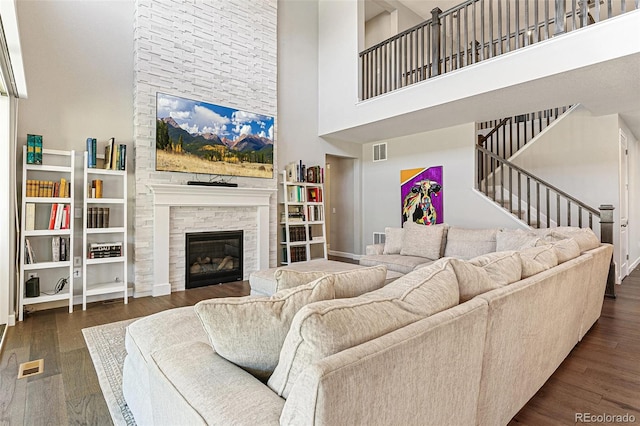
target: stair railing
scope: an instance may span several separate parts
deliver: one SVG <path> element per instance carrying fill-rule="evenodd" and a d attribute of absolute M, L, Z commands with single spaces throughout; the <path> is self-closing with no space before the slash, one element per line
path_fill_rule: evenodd
<path fill-rule="evenodd" d="M 582 227 L 586 220 L 587 227 L 594 228 L 593 217 L 600 218 L 600 211 L 589 206 L 558 188 L 481 146 L 476 145 L 478 171 L 483 170 L 483 176 L 478 175 L 476 188 L 494 201 L 512 212 L 519 212 L 524 211 L 524 217 L 519 217 L 531 226 L 536 228 L 558 226 L 577 226 Z"/>
<path fill-rule="evenodd" d="M 478 144 L 504 159 L 508 159 L 519 150 L 532 140 L 560 116 L 566 112 L 572 106 L 564 106 L 562 107 L 552 108 L 540 111 L 508 117 L 499 121 L 498 120 L 483 122 L 478 124 L 478 131 L 481 132 L 486 129 L 491 129 L 487 134 L 478 133 Z"/>
<path fill-rule="evenodd" d="M 437 8 L 431 11 L 431 18 L 359 53 L 361 79 L 360 98 L 364 100 L 497 56 L 624 13 L 628 10 L 640 8 L 640 0 L 634 2 L 622 0 L 602 0 L 593 2 L 586 0 L 537 0 L 532 2 L 516 0 L 468 0 L 444 12 Z"/>

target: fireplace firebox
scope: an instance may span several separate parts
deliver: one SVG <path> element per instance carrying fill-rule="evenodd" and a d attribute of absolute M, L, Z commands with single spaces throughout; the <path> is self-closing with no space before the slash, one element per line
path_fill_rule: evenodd
<path fill-rule="evenodd" d="M 186 233 L 186 254 L 185 289 L 193 288 L 216 284 L 243 280 L 243 230 L 233 231 Z"/>

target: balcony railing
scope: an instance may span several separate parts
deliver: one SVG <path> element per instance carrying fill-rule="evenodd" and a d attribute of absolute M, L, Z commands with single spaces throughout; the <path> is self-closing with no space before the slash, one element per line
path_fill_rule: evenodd
<path fill-rule="evenodd" d="M 482 61 L 621 14 L 640 7 L 640 0 L 532 0 L 528 1 L 512 0 L 469 0 L 444 12 L 438 8 L 432 9 L 432 18 L 359 53 L 361 78 L 360 98 L 364 100 Z"/>

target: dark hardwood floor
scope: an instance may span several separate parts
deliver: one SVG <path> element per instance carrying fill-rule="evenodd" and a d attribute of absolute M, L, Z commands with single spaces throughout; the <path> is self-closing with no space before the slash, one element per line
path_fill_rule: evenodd
<path fill-rule="evenodd" d="M 95 425 L 111 424 L 110 416 L 98 384 L 98 380 L 81 332 L 82 328 L 143 316 L 167 309 L 190 305 L 207 298 L 244 295 L 249 293 L 248 282 L 239 282 L 177 292 L 167 296 L 130 299 L 127 306 L 121 300 L 90 304 L 85 312 L 78 305 L 72 315 L 64 308 L 35 312 L 14 327 L 10 327 L 0 359 L 0 425 L 59 425 L 72 424 Z M 543 387 L 516 416 L 510 424 L 543 425 L 575 424 L 575 413 L 589 412 L 594 415 L 607 414 L 611 415 L 628 414 L 635 416 L 636 423 L 640 423 L 640 270 L 635 270 L 624 282 L 622 286 L 615 286 L 619 297 L 615 300 L 605 299 L 602 316 Z M 19 363 L 44 358 L 44 374 L 17 380 Z"/>

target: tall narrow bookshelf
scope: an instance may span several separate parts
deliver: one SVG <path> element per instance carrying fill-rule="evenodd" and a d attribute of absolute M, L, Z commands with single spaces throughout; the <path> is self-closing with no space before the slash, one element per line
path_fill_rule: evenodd
<path fill-rule="evenodd" d="M 84 258 L 82 270 L 83 284 L 83 310 L 86 310 L 88 296 L 112 295 L 115 297 L 122 296 L 124 304 L 128 304 L 127 256 L 127 170 L 118 170 L 88 167 L 88 152 L 84 152 L 83 239 L 83 254 Z"/>
<path fill-rule="evenodd" d="M 23 164 L 20 247 L 19 294 L 18 321 L 24 320 L 24 311 L 26 306 L 58 301 L 67 301 L 70 314 L 73 310 L 73 271 L 74 199 L 73 188 L 75 164 L 75 151 L 67 151 L 43 149 L 41 164 L 29 164 L 27 158 L 27 146 L 23 150 Z M 27 286 L 31 291 L 27 298 Z M 36 279 L 38 290 L 34 291 Z"/>
<path fill-rule="evenodd" d="M 327 259 L 326 235 L 324 204 L 324 189 L 322 183 L 288 181 L 287 171 L 281 173 L 282 196 L 280 228 L 281 264 L 285 265 L 298 262 L 324 258 Z"/>

